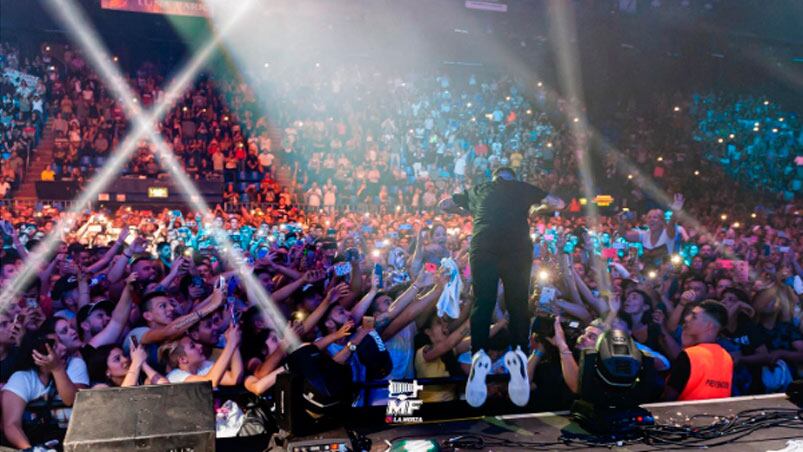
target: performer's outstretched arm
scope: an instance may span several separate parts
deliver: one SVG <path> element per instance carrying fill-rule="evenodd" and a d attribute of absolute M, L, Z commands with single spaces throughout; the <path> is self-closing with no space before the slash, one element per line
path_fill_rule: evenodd
<path fill-rule="evenodd" d="M 453 198 L 449 197 L 450 198 L 443 199 L 439 204 L 439 208 L 442 212 L 452 214 L 462 215 L 466 215 L 470 213 L 460 207 L 454 202 Z"/>

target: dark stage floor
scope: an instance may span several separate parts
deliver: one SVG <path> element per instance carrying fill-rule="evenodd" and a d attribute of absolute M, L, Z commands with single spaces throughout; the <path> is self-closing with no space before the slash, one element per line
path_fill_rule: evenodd
<path fill-rule="evenodd" d="M 525 442 L 552 443 L 558 440 L 562 428 L 580 432 L 571 423 L 566 413 L 543 412 L 492 416 L 450 421 L 426 422 L 422 424 L 380 427 L 362 431 L 372 442 L 371 451 L 386 451 L 403 439 L 436 439 L 442 444 L 443 440 L 466 433 L 487 435 Z M 659 424 L 687 424 L 691 416 L 705 414 L 720 416 L 730 416 L 747 409 L 785 409 L 796 408 L 783 394 L 745 397 L 708 401 L 667 403 L 644 406 L 654 414 Z M 773 427 L 758 430 L 727 445 L 711 448 L 711 450 L 747 451 L 784 450 L 789 439 L 803 439 L 803 428 Z M 347 438 L 345 429 L 335 429 L 325 433 L 291 440 L 289 446 L 297 441 L 330 438 Z M 538 450 L 611 450 L 606 447 L 595 448 L 576 444 L 551 444 Z M 614 449 L 637 451 L 658 449 L 642 444 L 634 444 Z M 496 446 L 482 448 L 487 450 L 502 451 L 524 450 L 523 444 L 514 447 Z M 707 425 L 713 419 L 697 419 L 695 425 Z M 689 450 L 689 448 L 677 449 L 673 450 Z"/>

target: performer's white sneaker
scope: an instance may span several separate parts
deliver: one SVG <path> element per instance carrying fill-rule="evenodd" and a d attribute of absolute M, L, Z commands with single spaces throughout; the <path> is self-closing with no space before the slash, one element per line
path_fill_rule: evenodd
<path fill-rule="evenodd" d="M 504 362 L 510 375 L 510 380 L 508 386 L 508 393 L 511 401 L 518 406 L 525 406 L 529 402 L 530 390 L 529 380 L 527 372 L 527 360 L 526 356 L 522 351 L 519 345 L 516 350 L 507 352 L 504 357 Z"/>
<path fill-rule="evenodd" d="M 491 360 L 484 350 L 481 349 L 472 356 L 472 364 L 466 387 L 465 393 L 468 404 L 474 407 L 480 407 L 485 403 L 487 396 L 486 378 L 491 368 Z"/>

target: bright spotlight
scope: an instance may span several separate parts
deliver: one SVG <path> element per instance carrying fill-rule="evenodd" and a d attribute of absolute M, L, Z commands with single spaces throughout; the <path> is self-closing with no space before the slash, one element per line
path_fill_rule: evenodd
<path fill-rule="evenodd" d="M 678 106 L 676 106 L 672 109 L 676 112 L 679 112 L 680 111 L 680 107 Z"/>
<path fill-rule="evenodd" d="M 546 270 L 540 270 L 538 273 L 538 277 L 540 281 L 545 282 L 549 280 L 550 279 L 550 275 L 548 271 Z"/>

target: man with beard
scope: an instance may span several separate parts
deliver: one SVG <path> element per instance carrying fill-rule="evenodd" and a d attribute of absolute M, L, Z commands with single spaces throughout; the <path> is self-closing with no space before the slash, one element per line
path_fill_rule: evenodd
<path fill-rule="evenodd" d="M 132 273 L 126 280 L 126 285 L 120 298 L 116 305 L 108 299 L 102 300 L 82 306 L 77 313 L 78 334 L 84 345 L 81 349 L 81 353 L 86 358 L 97 348 L 103 345 L 119 343 L 122 336 L 126 329 L 132 306 L 132 284 L 137 280 L 137 273 Z"/>

